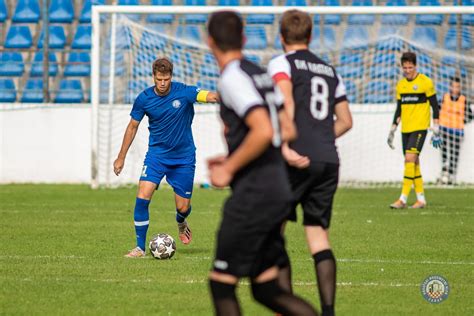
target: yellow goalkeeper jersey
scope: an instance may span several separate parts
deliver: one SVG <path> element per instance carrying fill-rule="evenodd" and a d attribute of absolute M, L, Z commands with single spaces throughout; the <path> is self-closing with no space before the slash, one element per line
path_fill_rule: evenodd
<path fill-rule="evenodd" d="M 415 79 L 410 81 L 404 78 L 399 81 L 396 87 L 396 93 L 397 101 L 401 101 L 401 126 L 402 133 L 408 133 L 420 130 L 427 130 L 430 125 L 430 106 L 428 98 L 436 94 L 436 93 L 433 83 L 430 78 L 423 74 L 418 73 Z"/>

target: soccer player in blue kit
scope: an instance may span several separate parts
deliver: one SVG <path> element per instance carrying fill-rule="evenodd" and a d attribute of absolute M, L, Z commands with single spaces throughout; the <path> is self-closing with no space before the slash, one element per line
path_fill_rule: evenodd
<path fill-rule="evenodd" d="M 191 127 L 194 114 L 194 102 L 213 103 L 218 101 L 217 93 L 201 90 L 195 86 L 188 86 L 182 83 L 172 81 L 173 65 L 167 58 L 158 58 L 154 62 L 152 67 L 154 86 L 148 88 L 139 94 L 134 103 L 130 114 L 131 118 L 125 132 L 120 152 L 114 163 L 114 173 L 118 176 L 123 168 L 127 152 L 135 137 L 141 120 L 146 115 L 149 120 L 149 147 L 145 159 L 141 176 L 139 182 L 134 212 L 134 220 L 136 235 L 137 247 L 131 250 L 126 256 L 130 258 L 145 257 L 146 236 L 149 224 L 149 205 L 154 192 L 158 187 L 162 179 L 166 175 L 167 182 L 173 187 L 175 195 L 176 213 L 180 240 L 186 245 L 191 242 L 192 234 L 186 219 L 191 212 L 191 199 L 195 170 L 195 147 Z"/>

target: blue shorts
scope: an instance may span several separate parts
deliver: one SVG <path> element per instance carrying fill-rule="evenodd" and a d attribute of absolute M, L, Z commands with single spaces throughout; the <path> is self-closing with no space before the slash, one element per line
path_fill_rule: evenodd
<path fill-rule="evenodd" d="M 190 199 L 192 195 L 195 170 L 195 156 L 181 159 L 160 159 L 153 155 L 147 154 L 144 163 L 141 176 L 139 181 L 148 181 L 158 184 L 157 189 L 164 176 L 166 176 L 166 180 L 173 188 L 176 194 L 184 198 Z"/>

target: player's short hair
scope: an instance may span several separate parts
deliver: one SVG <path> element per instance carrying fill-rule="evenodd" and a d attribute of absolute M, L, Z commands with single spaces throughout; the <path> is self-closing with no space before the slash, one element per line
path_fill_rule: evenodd
<path fill-rule="evenodd" d="M 209 36 L 213 39 L 217 47 L 224 52 L 232 50 L 241 50 L 243 47 L 243 23 L 241 17 L 236 12 L 230 11 L 221 11 L 212 13 L 207 26 Z"/>
<path fill-rule="evenodd" d="M 153 63 L 152 68 L 152 72 L 154 76 L 158 73 L 163 74 L 168 74 L 172 75 L 173 73 L 173 65 L 171 61 L 167 58 L 163 57 L 159 58 L 157 58 Z"/>
<path fill-rule="evenodd" d="M 451 77 L 450 79 L 451 83 L 461 83 L 461 79 L 458 77 Z"/>
<path fill-rule="evenodd" d="M 415 53 L 413 52 L 406 52 L 402 54 L 401 59 L 401 63 L 403 66 L 403 63 L 408 62 L 413 63 L 415 66 L 417 63 L 417 57 Z"/>
<path fill-rule="evenodd" d="M 311 37 L 312 27 L 313 27 L 311 18 L 309 14 L 305 12 L 299 10 L 293 9 L 284 12 L 281 19 L 280 26 L 280 32 L 286 44 L 302 44 L 300 43 L 308 44 L 310 43 Z"/>

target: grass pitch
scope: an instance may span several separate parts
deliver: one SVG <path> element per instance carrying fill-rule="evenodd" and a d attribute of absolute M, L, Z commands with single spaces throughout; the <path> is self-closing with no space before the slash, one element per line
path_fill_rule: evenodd
<path fill-rule="evenodd" d="M 39 314 L 128 315 L 132 314 L 175 315 L 212 315 L 206 280 L 213 256 L 215 232 L 219 223 L 221 206 L 229 191 L 196 189 L 193 196 L 193 213 L 189 220 L 193 233 L 193 243 L 185 247 L 177 240 L 178 250 L 173 260 L 161 261 L 150 258 L 132 260 L 123 258 L 126 251 L 134 247 L 133 209 L 136 188 L 92 191 L 87 186 L 65 185 L 0 185 L 0 314 Z M 340 189 L 336 195 L 331 231 L 331 239 L 338 262 L 338 281 L 336 311 L 338 315 L 474 315 L 474 189 L 427 189 L 429 208 L 422 210 L 390 210 L 387 205 L 399 195 L 399 189 Z M 306 247 L 302 228 L 300 223 L 287 225 L 288 248 L 292 262 L 295 292 L 308 299 L 319 309 L 319 304 L 312 261 Z M 177 238 L 172 191 L 168 188 L 161 188 L 151 203 L 149 238 L 153 233 L 166 232 Z M 426 277 L 433 274 L 443 275 L 450 284 L 450 293 L 447 300 L 439 304 L 430 304 L 421 296 L 420 285 Z M 247 283 L 243 281 L 238 290 L 244 315 L 273 315 L 252 301 Z"/>

